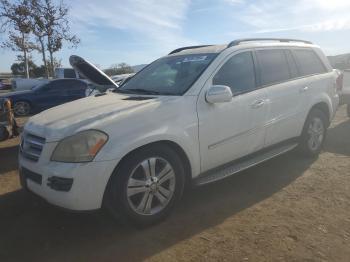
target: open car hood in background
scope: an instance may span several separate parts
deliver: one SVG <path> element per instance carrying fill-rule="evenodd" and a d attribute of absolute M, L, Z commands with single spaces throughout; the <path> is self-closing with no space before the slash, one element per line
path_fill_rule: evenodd
<path fill-rule="evenodd" d="M 74 55 L 71 55 L 69 59 L 71 66 L 83 76 L 95 84 L 103 86 L 108 86 L 112 88 L 118 88 L 118 85 L 110 78 L 103 72 L 94 65 L 93 64 L 78 56 Z"/>

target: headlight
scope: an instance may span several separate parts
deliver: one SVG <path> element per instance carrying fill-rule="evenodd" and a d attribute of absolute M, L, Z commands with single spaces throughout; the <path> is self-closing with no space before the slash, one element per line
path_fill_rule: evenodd
<path fill-rule="evenodd" d="M 81 162 L 88 162 L 92 161 L 100 150 L 108 140 L 108 136 L 103 132 L 96 130 L 86 130 L 88 131 L 83 131 L 71 136 L 64 139 L 59 142 L 54 151 L 51 158 L 51 161 L 76 163 Z"/>

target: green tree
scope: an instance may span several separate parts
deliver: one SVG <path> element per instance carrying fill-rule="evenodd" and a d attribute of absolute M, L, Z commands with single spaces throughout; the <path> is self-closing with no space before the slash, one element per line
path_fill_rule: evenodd
<path fill-rule="evenodd" d="M 124 63 L 115 64 L 111 66 L 107 69 L 104 70 L 105 73 L 110 76 L 123 74 L 134 73 L 134 71 L 131 66 L 126 63 L 122 62 Z"/>
<path fill-rule="evenodd" d="M 33 61 L 30 56 L 27 58 L 28 64 L 29 76 L 33 78 L 44 77 L 45 75 L 45 68 L 43 65 L 39 66 L 36 65 Z M 17 60 L 19 61 L 14 63 L 11 66 L 11 70 L 13 75 L 25 75 L 25 64 L 24 60 L 22 56 L 18 56 Z"/>

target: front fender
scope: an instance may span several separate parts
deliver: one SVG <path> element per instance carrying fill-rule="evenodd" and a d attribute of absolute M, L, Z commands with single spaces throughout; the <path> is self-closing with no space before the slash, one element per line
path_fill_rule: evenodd
<path fill-rule="evenodd" d="M 106 146 L 101 151 L 96 158 L 95 161 L 105 161 L 116 160 L 116 165 L 121 159 L 134 150 L 152 143 L 166 141 L 172 142 L 178 145 L 185 153 L 191 165 L 192 176 L 194 177 L 200 173 L 200 168 L 199 147 L 198 143 L 195 143 L 189 134 L 178 135 L 173 133 L 161 133 L 156 131 L 136 138 L 127 137 L 122 140 L 124 141 L 119 140 L 119 141 L 112 140 L 107 142 Z"/>

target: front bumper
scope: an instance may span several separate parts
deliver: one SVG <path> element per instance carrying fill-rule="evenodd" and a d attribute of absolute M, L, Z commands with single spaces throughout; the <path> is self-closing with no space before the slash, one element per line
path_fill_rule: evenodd
<path fill-rule="evenodd" d="M 20 154 L 19 159 L 19 166 L 21 181 L 22 185 L 30 191 L 46 200 L 48 202 L 54 205 L 67 209 L 79 211 L 93 210 L 98 209 L 102 206 L 103 196 L 109 179 L 118 161 L 103 161 L 84 163 L 62 163 L 47 161 L 42 161 L 34 162 L 24 158 Z"/>

